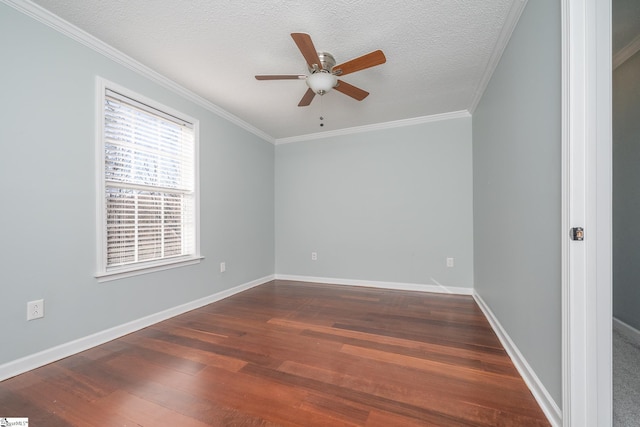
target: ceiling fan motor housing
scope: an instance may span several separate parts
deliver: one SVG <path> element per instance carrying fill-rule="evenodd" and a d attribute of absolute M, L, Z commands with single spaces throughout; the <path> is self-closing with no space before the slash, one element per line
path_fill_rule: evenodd
<path fill-rule="evenodd" d="M 335 58 L 330 53 L 326 52 L 318 52 L 318 57 L 320 60 L 322 67 L 322 69 L 332 73 L 332 69 L 336 64 Z M 308 66 L 310 72 L 313 73 L 320 71 L 313 67 L 314 63 Z"/>

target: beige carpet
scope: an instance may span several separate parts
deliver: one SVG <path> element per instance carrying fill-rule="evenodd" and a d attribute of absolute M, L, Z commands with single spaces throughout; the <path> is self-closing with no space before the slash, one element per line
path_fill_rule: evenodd
<path fill-rule="evenodd" d="M 622 334 L 614 329 L 613 334 L 613 425 L 616 427 L 636 427 L 640 426 L 640 343 Z"/>

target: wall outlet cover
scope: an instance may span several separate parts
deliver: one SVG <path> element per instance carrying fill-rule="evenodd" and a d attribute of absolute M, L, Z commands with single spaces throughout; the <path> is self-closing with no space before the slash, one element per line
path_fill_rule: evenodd
<path fill-rule="evenodd" d="M 32 320 L 44 317 L 44 299 L 39 300 L 31 301 L 27 303 L 27 320 Z"/>

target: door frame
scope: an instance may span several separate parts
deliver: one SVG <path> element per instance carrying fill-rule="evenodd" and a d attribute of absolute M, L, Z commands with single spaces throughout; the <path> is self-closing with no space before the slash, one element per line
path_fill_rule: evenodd
<path fill-rule="evenodd" d="M 567 233 L 562 239 L 563 397 L 563 426 L 607 426 L 612 424 L 612 357 L 611 353 L 612 325 L 612 247 L 612 201 L 611 73 L 612 69 L 611 42 L 611 0 L 562 0 L 562 231 Z M 569 228 L 581 226 L 585 229 L 584 241 L 569 241 Z"/>

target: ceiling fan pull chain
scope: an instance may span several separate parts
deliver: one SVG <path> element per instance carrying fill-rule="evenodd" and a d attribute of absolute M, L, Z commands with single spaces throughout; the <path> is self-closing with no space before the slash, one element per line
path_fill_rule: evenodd
<path fill-rule="evenodd" d="M 320 97 L 320 111 L 321 109 L 319 120 L 320 118 L 320 127 L 322 127 L 324 126 L 323 119 L 324 121 L 323 112 L 323 97 Z"/>

